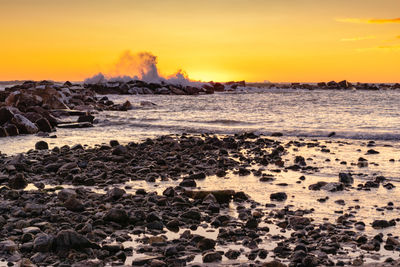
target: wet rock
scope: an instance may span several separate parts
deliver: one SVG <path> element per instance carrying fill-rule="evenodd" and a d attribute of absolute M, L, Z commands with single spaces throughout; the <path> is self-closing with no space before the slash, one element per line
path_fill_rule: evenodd
<path fill-rule="evenodd" d="M 303 229 L 311 223 L 311 220 L 309 218 L 305 217 L 298 216 L 294 216 L 289 218 L 289 224 L 292 228 L 296 230 Z"/>
<path fill-rule="evenodd" d="M 78 122 L 86 122 L 93 123 L 95 117 L 92 115 L 88 114 L 86 115 L 82 115 L 78 117 Z"/>
<path fill-rule="evenodd" d="M 191 179 L 184 179 L 179 185 L 183 187 L 196 187 L 196 183 L 195 180 Z"/>
<path fill-rule="evenodd" d="M 35 124 L 36 124 L 39 130 L 39 131 L 44 132 L 50 132 L 52 131 L 52 127 L 48 120 L 45 118 L 41 118 L 37 120 L 36 120 Z"/>
<path fill-rule="evenodd" d="M 270 199 L 276 201 L 285 201 L 287 198 L 287 194 L 284 192 L 276 192 L 278 193 L 273 193 L 270 195 Z"/>
<path fill-rule="evenodd" d="M 15 189 L 24 189 L 28 184 L 28 182 L 23 174 L 24 173 L 19 173 L 15 175 L 15 177 L 10 178 L 8 182 L 10 188 Z"/>
<path fill-rule="evenodd" d="M 339 173 L 339 180 L 341 183 L 348 184 L 353 184 L 354 182 L 354 180 L 350 173 Z"/>
<path fill-rule="evenodd" d="M 27 119 L 27 118 L 20 114 L 15 114 L 12 120 L 11 120 L 14 125 L 16 125 L 20 133 L 25 134 L 32 134 L 37 133 L 39 129 L 38 129 L 36 125 Z"/>
<path fill-rule="evenodd" d="M 64 205 L 68 210 L 76 212 L 79 212 L 84 210 L 84 206 L 80 200 L 76 199 L 76 197 L 72 196 L 65 201 Z"/>
<path fill-rule="evenodd" d="M 49 149 L 48 143 L 44 141 L 38 141 L 35 145 L 35 149 L 38 150 L 44 150 Z"/>
<path fill-rule="evenodd" d="M 203 255 L 203 262 L 205 263 L 218 262 L 222 260 L 222 257 L 220 253 L 216 252 L 209 252 Z"/>
<path fill-rule="evenodd" d="M 237 259 L 241 254 L 242 253 L 238 250 L 234 250 L 230 249 L 225 253 L 225 255 L 227 258 L 232 260 L 233 259 Z"/>
<path fill-rule="evenodd" d="M 274 261 L 276 260 L 264 263 L 263 264 L 262 266 L 265 267 L 286 267 L 288 266 L 278 261 Z"/>
<path fill-rule="evenodd" d="M 14 241 L 10 240 L 3 240 L 5 241 L 0 241 L 0 252 L 4 252 L 13 253 L 16 251 L 17 251 L 18 247 L 16 243 Z"/>
<path fill-rule="evenodd" d="M 203 251 L 208 250 L 214 249 L 216 244 L 216 242 L 212 239 L 207 238 L 203 238 L 203 239 L 199 241 L 196 245 L 196 247 Z"/>
<path fill-rule="evenodd" d="M 75 198 L 77 196 L 76 192 L 72 189 L 63 189 L 59 191 L 57 196 L 59 200 L 63 202 L 69 199 L 70 198 Z"/>
<path fill-rule="evenodd" d="M 0 108 L 0 125 L 7 123 L 5 122 L 9 122 L 13 119 L 14 115 L 14 114 L 9 107 L 4 107 Z"/>
<path fill-rule="evenodd" d="M 120 199 L 126 192 L 125 190 L 115 187 L 113 188 L 107 192 L 107 197 L 111 199 L 116 200 Z"/>
<path fill-rule="evenodd" d="M 373 220 L 372 227 L 376 229 L 381 229 L 389 227 L 397 225 L 395 224 L 397 223 L 393 220 L 389 221 L 385 220 L 375 220 L 374 222 Z"/>
<path fill-rule="evenodd" d="M 34 239 L 33 246 L 34 251 L 39 252 L 49 252 L 53 247 L 54 238 L 52 235 L 44 234 L 40 234 Z"/>
<path fill-rule="evenodd" d="M 13 124 L 5 124 L 4 127 L 5 132 L 6 130 L 7 136 L 15 136 L 19 135 L 20 132 L 19 131 L 17 127 Z"/>
<path fill-rule="evenodd" d="M 101 248 L 96 244 L 91 242 L 85 237 L 79 234 L 73 230 L 61 230 L 56 236 L 54 242 L 57 251 L 67 251 L 71 249 L 74 249 L 79 251 L 86 248 Z"/>
<path fill-rule="evenodd" d="M 129 217 L 126 211 L 121 209 L 115 208 L 113 208 L 109 210 L 104 217 L 104 220 L 109 221 L 111 221 L 119 223 L 124 224 L 128 223 L 129 219 Z"/>
<path fill-rule="evenodd" d="M 214 195 L 214 196 L 220 204 L 221 203 L 226 203 L 230 202 L 232 198 L 235 194 L 235 191 L 231 190 L 223 190 L 203 191 L 194 191 L 186 190 L 184 194 L 194 199 L 199 199 L 203 200 L 204 198 L 210 194 Z"/>

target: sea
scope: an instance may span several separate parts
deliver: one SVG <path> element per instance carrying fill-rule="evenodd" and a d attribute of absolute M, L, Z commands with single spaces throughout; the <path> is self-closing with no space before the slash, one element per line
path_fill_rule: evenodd
<path fill-rule="evenodd" d="M 217 93 L 213 95 L 185 96 L 167 95 L 109 95 L 108 98 L 116 103 L 122 103 L 129 100 L 135 108 L 126 112 L 106 111 L 95 114 L 96 122 L 95 127 L 83 129 L 57 129 L 56 138 L 47 140 L 53 146 L 81 144 L 91 146 L 95 144 L 108 143 L 112 138 L 124 143 L 142 140 L 166 134 L 196 133 L 230 134 L 246 132 L 268 135 L 280 132 L 286 137 L 324 138 L 332 134 L 334 139 L 400 141 L 400 90 L 383 91 L 307 90 L 275 89 L 262 89 L 249 87 L 236 92 Z M 34 135 L 5 138 L 0 140 L 0 151 L 7 154 L 20 153 L 33 148 L 35 143 L 43 138 Z M 74 121 L 75 117 L 63 119 Z"/>

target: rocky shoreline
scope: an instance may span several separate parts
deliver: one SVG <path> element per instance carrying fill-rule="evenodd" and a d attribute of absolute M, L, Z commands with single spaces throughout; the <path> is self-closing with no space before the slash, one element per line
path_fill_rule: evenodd
<path fill-rule="evenodd" d="M 339 214 L 335 222 L 318 222 L 313 218 L 314 208 L 296 209 L 288 203 L 292 197 L 285 189 L 285 181 L 277 181 L 282 190 L 268 193 L 270 201 L 264 204 L 253 200 L 249 191 L 215 188 L 206 191 L 198 185 L 212 177 L 225 180 L 235 175 L 245 180 L 255 176 L 261 184 L 273 184 L 277 178 L 271 174 L 291 171 L 300 173 L 296 184 L 300 185 L 313 173 L 318 173 L 323 166 L 313 166 L 308 158 L 298 155 L 288 161 L 289 151 L 296 151 L 302 147 L 315 148 L 330 154 L 325 144 L 317 141 L 296 141 L 284 142 L 249 133 L 222 137 L 204 134 L 200 136 L 184 135 L 164 136 L 122 146 L 116 141 L 90 148 L 80 145 L 49 148 L 45 141 L 38 142 L 35 150 L 13 156 L 0 155 L 1 200 L 0 205 L 0 257 L 8 262 L 9 266 L 16 264 L 20 266 L 128 266 L 216 266 L 220 265 L 237 266 L 324 266 L 365 265 L 367 256 L 382 251 L 400 251 L 400 242 L 394 233 L 369 235 L 363 231 L 369 224 L 357 219 L 357 207 L 349 206 L 348 212 Z M 333 194 L 344 194 L 381 187 L 391 191 L 394 186 L 384 176 L 378 176 L 373 180 L 355 186 L 355 173 L 338 173 L 335 180 L 317 182 L 303 187 L 307 192 L 324 191 L 328 196 L 317 201 L 322 204 Z M 397 219 L 381 218 L 370 223 L 374 229 L 389 229 L 396 225 Z M 370 266 L 399 266 L 398 258 L 385 258 Z M 140 182 L 152 185 L 154 189 L 134 186 Z M 360 169 L 368 163 L 368 159 L 359 159 Z M 369 156 L 380 152 L 373 149 L 371 143 Z M 392 203 L 388 203 L 387 210 L 398 208 Z M 334 202 L 341 207 L 346 205 L 343 200 Z"/>

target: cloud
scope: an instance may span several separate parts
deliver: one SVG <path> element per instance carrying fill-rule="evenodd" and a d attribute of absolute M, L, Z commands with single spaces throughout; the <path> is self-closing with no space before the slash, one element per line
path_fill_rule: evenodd
<path fill-rule="evenodd" d="M 366 40 L 374 39 L 377 37 L 375 36 L 363 36 L 365 37 L 360 37 L 346 38 L 342 38 L 341 41 L 344 42 L 352 42 Z"/>
<path fill-rule="evenodd" d="M 400 45 L 391 45 L 387 46 L 380 46 L 377 48 L 381 49 L 394 50 L 398 50 L 400 49 Z"/>
<path fill-rule="evenodd" d="M 337 18 L 336 21 L 341 22 L 349 23 L 368 24 L 381 24 L 396 23 L 400 23 L 400 18 L 386 19 L 374 19 L 376 18 L 370 19 L 352 18 Z"/>

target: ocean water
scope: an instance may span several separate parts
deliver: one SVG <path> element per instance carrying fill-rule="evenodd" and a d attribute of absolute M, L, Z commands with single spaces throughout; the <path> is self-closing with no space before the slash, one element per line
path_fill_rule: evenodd
<path fill-rule="evenodd" d="M 288 137 L 299 137 L 326 138 L 332 131 L 337 134 L 332 138 L 362 140 L 380 140 L 395 141 L 400 140 L 400 90 L 394 91 L 361 91 L 317 90 L 313 91 L 303 90 L 277 90 L 248 91 L 237 93 L 220 93 L 212 95 L 190 96 L 140 95 L 125 96 L 113 95 L 107 96 L 116 103 L 121 103 L 128 100 L 134 105 L 134 109 L 127 112 L 104 111 L 95 115 L 99 122 L 94 127 L 86 129 L 59 129 L 54 133 L 58 138 L 46 140 L 53 145 L 73 145 L 78 143 L 91 145 L 107 142 L 111 139 L 116 139 L 123 143 L 142 140 L 148 137 L 154 137 L 162 134 L 181 133 L 203 133 L 230 134 L 248 131 L 268 135 L 275 132 L 279 132 Z M 32 136 L 22 136 L 0 139 L 0 152 L 11 154 L 26 151 L 34 147 L 35 142 L 43 138 Z M 139 104 L 144 101 L 156 104 L 144 106 Z M 77 120 L 73 116 L 63 120 Z"/>

